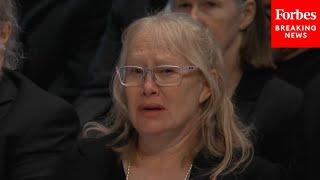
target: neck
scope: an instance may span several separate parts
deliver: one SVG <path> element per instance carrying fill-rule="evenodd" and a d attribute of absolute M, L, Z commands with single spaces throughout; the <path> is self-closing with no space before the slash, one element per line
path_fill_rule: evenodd
<path fill-rule="evenodd" d="M 186 156 L 191 150 L 192 146 L 196 144 L 196 140 L 198 135 L 199 125 L 200 124 L 198 119 L 192 120 L 188 123 L 180 130 L 172 130 L 172 132 L 168 132 L 160 134 L 145 134 L 147 135 L 140 134 L 138 142 L 138 156 L 144 158 L 156 160 L 157 159 L 161 161 L 165 161 L 169 158 L 173 158 L 177 160 L 184 160 Z"/>
<path fill-rule="evenodd" d="M 187 178 L 192 166 L 192 153 L 190 156 L 190 152 L 195 148 L 196 142 L 198 142 L 197 136 L 200 123 L 199 119 L 190 119 L 187 123 L 180 128 L 173 129 L 172 132 L 161 133 L 157 134 L 143 134 L 139 133 L 138 142 L 137 152 L 137 156 L 136 160 L 132 163 L 127 161 L 124 162 L 124 167 L 127 167 L 127 179 L 156 179 L 154 180 L 163 179 L 187 179 Z"/>

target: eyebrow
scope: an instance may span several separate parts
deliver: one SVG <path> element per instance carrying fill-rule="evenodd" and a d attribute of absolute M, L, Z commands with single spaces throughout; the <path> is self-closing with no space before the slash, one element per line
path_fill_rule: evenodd
<path fill-rule="evenodd" d="M 180 65 L 184 63 L 178 61 L 179 57 L 171 56 L 163 56 L 159 57 L 152 57 L 152 59 L 155 65 Z M 126 64 L 129 65 L 137 65 L 135 64 L 143 65 L 147 65 L 148 62 L 144 60 L 141 60 L 143 59 L 138 57 L 140 56 L 134 56 L 131 58 L 127 58 L 131 60 L 132 61 L 128 63 L 128 59 Z"/>
<path fill-rule="evenodd" d="M 159 63 L 164 64 L 172 64 L 173 62 L 177 62 L 178 58 L 179 59 L 178 57 L 170 56 L 163 56 L 161 57 L 155 57 L 156 64 L 161 64 Z M 180 64 L 178 63 L 173 63 L 176 64 Z"/>

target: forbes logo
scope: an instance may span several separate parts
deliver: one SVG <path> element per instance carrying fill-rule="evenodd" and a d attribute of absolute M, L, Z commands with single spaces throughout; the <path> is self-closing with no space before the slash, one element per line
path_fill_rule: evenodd
<path fill-rule="evenodd" d="M 287 12 L 283 9 L 275 9 L 276 13 L 276 20 L 316 20 L 317 18 L 317 13 L 315 12 L 302 12 L 298 9 L 297 9 L 293 12 L 291 11 Z"/>

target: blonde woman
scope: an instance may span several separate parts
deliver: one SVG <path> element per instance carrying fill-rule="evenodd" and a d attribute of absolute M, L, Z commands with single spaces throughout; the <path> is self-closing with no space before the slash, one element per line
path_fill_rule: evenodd
<path fill-rule="evenodd" d="M 223 179 L 269 180 L 281 178 L 281 171 L 272 165 L 254 158 L 250 141 L 247 137 L 248 133 L 247 129 L 235 120 L 232 103 L 225 91 L 224 77 L 222 73 L 222 58 L 214 40 L 209 32 L 186 15 L 180 14 L 159 14 L 138 20 L 129 26 L 123 38 L 123 46 L 113 82 L 113 92 L 114 104 L 110 124 L 105 128 L 92 124 L 86 132 L 97 130 L 104 132 L 106 136 L 96 139 L 88 139 L 81 143 L 78 148 L 64 159 L 55 179 L 87 179 L 98 180 L 102 179 L 153 180 L 163 180 L 208 179 L 212 180 Z"/>

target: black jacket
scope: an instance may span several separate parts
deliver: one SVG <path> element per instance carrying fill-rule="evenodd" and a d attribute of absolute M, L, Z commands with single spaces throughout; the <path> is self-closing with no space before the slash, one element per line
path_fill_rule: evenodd
<path fill-rule="evenodd" d="M 233 97 L 237 114 L 243 122 L 251 127 L 253 131 L 253 137 L 256 153 L 266 159 L 274 163 L 279 163 L 286 167 L 291 168 L 296 162 L 297 151 L 295 151 L 297 141 L 296 137 L 299 118 L 298 116 L 302 105 L 303 97 L 303 93 L 298 89 L 292 86 L 286 82 L 279 79 L 268 70 L 254 70 L 250 71 L 245 71 L 242 77 Z"/>
<path fill-rule="evenodd" d="M 18 73 L 4 69 L 1 75 L 0 90 L 1 95 L 0 98 L 0 180 L 29 180 L 45 179 L 52 174 L 54 169 L 61 154 L 72 146 L 77 139 L 79 124 L 77 115 L 70 105 L 62 100 L 47 93 L 36 86 L 30 81 Z"/>
<path fill-rule="evenodd" d="M 105 23 L 111 1 L 99 0 L 92 1 L 90 0 L 42 0 L 34 2 L 27 10 L 22 11 L 29 3 L 25 2 L 20 5 L 22 10 L 21 15 L 20 21 L 22 32 L 20 36 L 23 45 L 25 61 L 23 69 L 23 73 L 40 87 L 60 96 L 71 102 L 79 96 L 82 87 L 86 82 L 88 67 L 95 53 L 105 27 Z"/>
<path fill-rule="evenodd" d="M 109 105 L 108 99 L 105 95 L 107 90 L 106 86 L 101 87 L 102 91 L 96 91 L 96 84 L 91 85 L 91 79 L 88 79 L 88 70 L 94 58 L 98 46 L 106 25 L 107 17 L 112 1 L 110 0 L 33 0 L 31 1 L 19 0 L 18 6 L 20 11 L 20 21 L 22 32 L 20 36 L 23 45 L 24 55 L 24 62 L 23 73 L 36 84 L 42 88 L 54 94 L 63 98 L 75 106 L 81 119 L 90 120 L 94 117 L 91 112 L 106 112 L 105 104 Z"/>
<path fill-rule="evenodd" d="M 306 87 L 310 80 L 312 80 L 316 75 L 320 73 L 320 50 L 319 48 L 316 48 L 312 49 L 308 49 L 304 52 L 288 60 L 277 62 L 277 68 L 276 73 L 278 77 L 291 84 L 298 88 L 303 90 Z"/>
<path fill-rule="evenodd" d="M 300 162 L 303 166 L 299 169 L 303 169 L 306 170 L 299 173 L 307 175 L 302 178 L 308 180 L 320 179 L 320 176 L 318 171 L 320 159 L 318 154 L 320 150 L 318 143 L 317 143 L 320 138 L 320 79 L 320 73 L 313 78 L 305 88 L 305 96 L 302 116 L 303 120 L 300 125 L 304 133 L 299 135 L 303 137 L 301 147 L 301 154 L 306 156 L 301 156 Z"/>
<path fill-rule="evenodd" d="M 119 155 L 105 146 L 108 141 L 109 137 L 105 137 L 98 139 L 87 139 L 79 143 L 78 147 L 68 154 L 64 158 L 55 177 L 51 178 L 51 180 L 68 180 L 72 179 L 83 180 L 125 180 L 125 175 L 124 170 L 119 159 Z M 222 176 L 217 180 L 285 180 L 286 176 L 280 167 L 258 158 L 253 158 L 249 166 L 242 171 L 237 171 L 236 172 L 228 175 Z M 207 158 L 200 153 L 194 160 L 190 176 L 190 180 L 209 180 L 208 176 L 204 174 L 218 163 L 218 158 Z"/>

